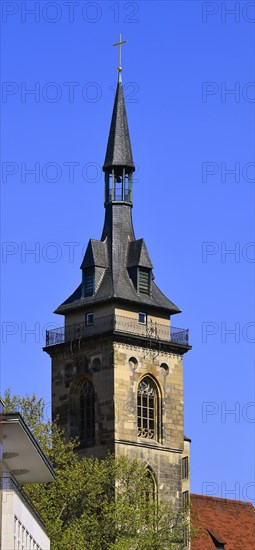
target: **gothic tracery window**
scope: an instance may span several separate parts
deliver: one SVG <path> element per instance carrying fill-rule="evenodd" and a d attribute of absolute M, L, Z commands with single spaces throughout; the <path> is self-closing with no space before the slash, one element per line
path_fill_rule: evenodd
<path fill-rule="evenodd" d="M 89 441 L 94 438 L 95 434 L 95 398 L 93 385 L 89 381 L 85 381 L 80 389 L 79 402 L 79 436 L 82 444 Z"/>
<path fill-rule="evenodd" d="M 138 387 L 137 396 L 137 417 L 138 433 L 138 437 L 141 437 L 151 439 L 158 439 L 158 429 L 157 425 L 158 421 L 158 393 L 156 385 L 151 378 L 148 376 L 141 380 Z"/>

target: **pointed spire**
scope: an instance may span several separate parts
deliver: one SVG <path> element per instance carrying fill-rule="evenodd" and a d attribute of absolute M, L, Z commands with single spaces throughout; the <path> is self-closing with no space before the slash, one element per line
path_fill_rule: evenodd
<path fill-rule="evenodd" d="M 119 167 L 126 167 L 126 173 L 134 172 L 135 168 L 133 161 L 131 145 L 128 126 L 124 97 L 122 83 L 118 81 L 116 92 L 111 124 L 108 141 L 106 155 L 103 167 L 103 171 L 107 172 L 112 170 L 112 168 Z"/>
<path fill-rule="evenodd" d="M 112 46 L 119 46 L 119 55 L 118 80 L 114 104 L 110 129 L 108 140 L 106 155 L 103 167 L 103 171 L 111 173 L 113 168 L 121 169 L 125 168 L 126 174 L 136 171 L 133 161 L 128 125 L 123 90 L 121 73 L 122 71 L 122 45 L 128 41 L 122 41 L 121 33 L 119 36 L 119 42 Z"/>

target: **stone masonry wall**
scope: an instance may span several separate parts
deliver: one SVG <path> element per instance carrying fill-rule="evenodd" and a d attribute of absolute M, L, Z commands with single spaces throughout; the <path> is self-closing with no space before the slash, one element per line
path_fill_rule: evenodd
<path fill-rule="evenodd" d="M 51 350 L 52 362 L 52 388 L 53 418 L 58 417 L 60 426 L 64 429 L 66 439 L 79 434 L 76 411 L 79 388 L 85 379 L 93 383 L 95 391 L 95 439 L 80 449 L 80 455 L 102 457 L 109 451 L 132 458 L 138 458 L 153 469 L 157 482 L 159 493 L 168 498 L 179 499 L 182 491 L 181 464 L 183 449 L 183 387 L 182 356 L 173 353 L 151 350 L 149 344 L 145 347 L 115 342 L 112 335 L 93 339 L 78 341 L 61 345 Z M 148 374 L 155 380 L 159 391 L 159 428 L 157 441 L 137 436 L 137 390 L 140 380 Z"/>
<path fill-rule="evenodd" d="M 85 379 L 93 383 L 95 391 L 95 440 L 88 446 L 81 448 L 81 455 L 102 457 L 106 454 L 108 449 L 114 452 L 114 431 L 113 370 L 112 366 L 113 362 L 112 343 L 110 339 L 104 338 L 94 340 L 78 342 L 62 347 L 52 355 L 52 402 L 53 418 L 59 416 L 59 424 L 64 430 L 66 438 L 78 435 L 79 429 L 76 411 L 79 389 Z"/>
<path fill-rule="evenodd" d="M 147 348 L 114 343 L 114 382 L 115 404 L 115 423 L 116 455 L 123 455 L 133 458 L 138 458 L 153 469 L 157 482 L 159 493 L 165 497 L 179 500 L 182 492 L 181 465 L 183 446 L 183 387 L 182 356 L 170 353 L 153 351 Z M 159 423 L 162 427 L 158 434 L 158 441 L 138 437 L 137 430 L 137 390 L 139 382 L 145 375 L 149 375 L 155 379 L 159 390 Z"/>

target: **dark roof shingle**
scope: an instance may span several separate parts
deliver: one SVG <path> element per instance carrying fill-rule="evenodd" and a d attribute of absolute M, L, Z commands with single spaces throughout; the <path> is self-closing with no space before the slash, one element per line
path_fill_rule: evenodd
<path fill-rule="evenodd" d="M 107 267 L 107 250 L 106 243 L 101 241 L 90 239 L 85 254 L 83 261 L 81 265 L 81 269 L 88 267 L 94 266 L 101 267 Z"/>
<path fill-rule="evenodd" d="M 145 267 L 150 269 L 154 268 L 153 267 L 143 238 L 138 240 L 132 241 L 129 244 L 127 264 L 127 267 L 131 267 L 136 266 Z"/>
<path fill-rule="evenodd" d="M 71 310 L 82 308 L 87 305 L 96 304 L 103 301 L 112 300 L 118 300 L 159 309 L 165 311 L 169 314 L 180 313 L 179 308 L 164 295 L 152 280 L 150 294 L 139 293 L 136 287 L 135 277 L 129 271 L 135 271 L 135 267 L 141 267 L 152 270 L 152 264 L 143 238 L 136 241 L 132 221 L 132 210 L 131 205 L 122 200 L 106 204 L 105 219 L 101 240 L 90 240 L 82 263 L 81 268 L 85 270 L 90 267 L 95 267 L 95 291 L 93 296 L 83 296 L 82 285 L 63 303 L 54 312 L 63 314 Z M 117 87 L 110 130 L 104 166 L 102 170 L 109 171 L 113 167 L 125 167 L 127 173 L 132 172 L 134 168 L 122 85 L 119 81 Z M 102 267 L 105 271 L 102 275 Z"/>
<path fill-rule="evenodd" d="M 127 119 L 122 83 L 118 82 L 117 86 L 113 110 L 111 123 L 105 159 L 103 169 L 105 171 L 110 171 L 114 167 L 125 167 L 127 173 L 136 170 L 133 161 L 132 152 Z"/>

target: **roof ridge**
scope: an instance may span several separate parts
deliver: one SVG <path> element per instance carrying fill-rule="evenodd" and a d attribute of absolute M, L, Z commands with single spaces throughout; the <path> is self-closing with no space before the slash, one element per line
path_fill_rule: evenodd
<path fill-rule="evenodd" d="M 192 493 L 190 495 L 193 499 L 194 497 L 196 498 L 207 499 L 218 502 L 227 503 L 234 505 L 238 504 L 239 505 L 248 506 L 254 508 L 254 506 L 252 502 L 243 501 L 234 499 L 229 499 L 221 497 L 216 497 L 208 495 L 204 495 Z"/>

